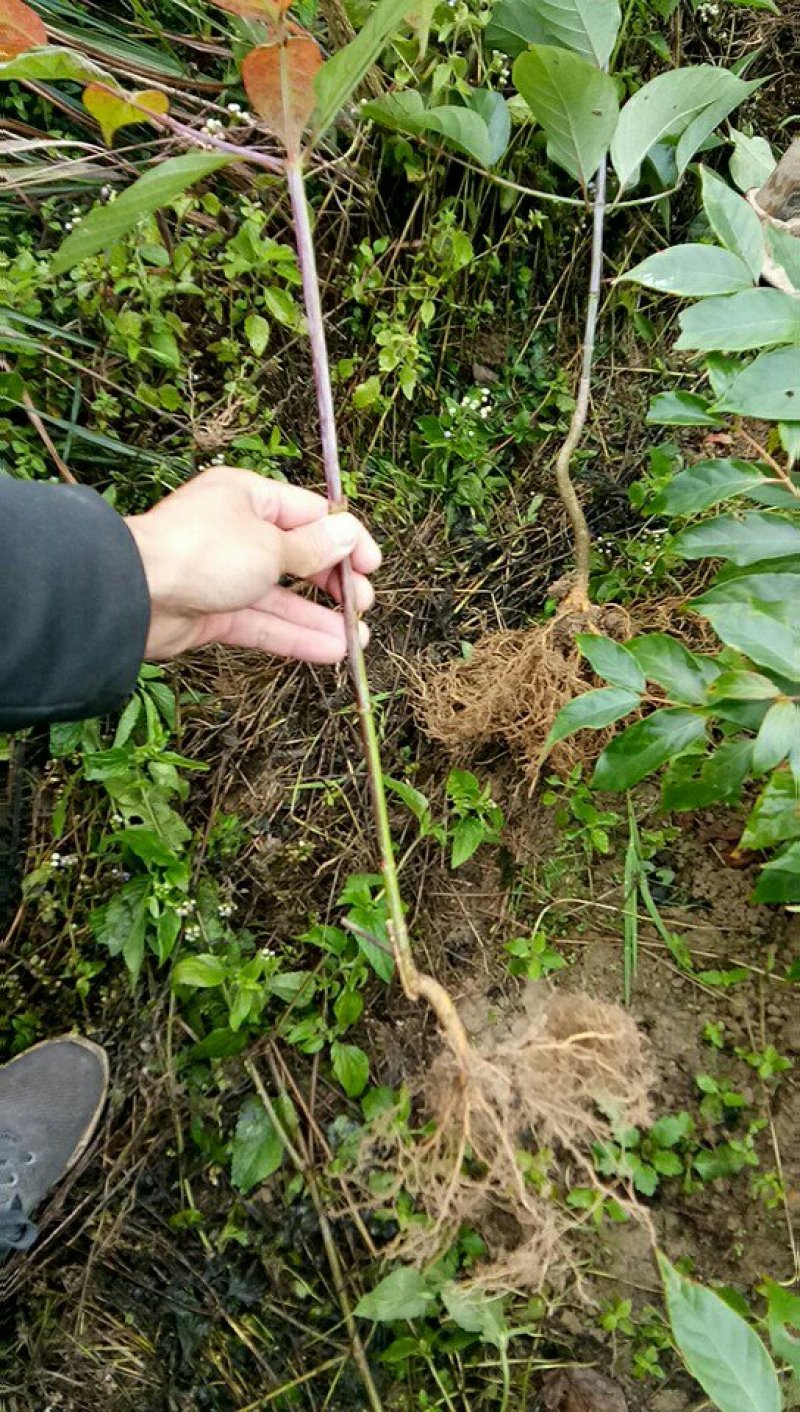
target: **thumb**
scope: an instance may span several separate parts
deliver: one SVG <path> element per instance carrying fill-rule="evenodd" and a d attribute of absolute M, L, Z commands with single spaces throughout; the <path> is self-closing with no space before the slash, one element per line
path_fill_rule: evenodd
<path fill-rule="evenodd" d="M 335 513 L 281 534 L 280 539 L 281 573 L 297 578 L 308 579 L 337 565 L 354 550 L 360 531 L 359 524 L 355 517 L 348 513 Z"/>

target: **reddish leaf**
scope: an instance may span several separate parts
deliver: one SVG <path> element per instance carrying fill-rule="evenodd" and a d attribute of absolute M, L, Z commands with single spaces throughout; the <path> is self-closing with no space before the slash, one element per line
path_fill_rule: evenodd
<path fill-rule="evenodd" d="M 147 121 L 147 115 L 140 110 L 146 109 L 155 115 L 168 113 L 169 101 L 166 95 L 157 90 L 143 90 L 129 95 L 121 91 L 113 93 L 101 84 L 91 84 L 84 91 L 82 97 L 85 108 L 99 123 L 105 144 L 112 146 L 115 131 L 126 125 Z"/>
<path fill-rule="evenodd" d="M 20 0 L 0 0 L 0 60 L 10 58 L 47 43 L 47 34 L 45 26 L 38 14 Z"/>
<path fill-rule="evenodd" d="M 276 24 L 290 7 L 292 0 L 214 0 L 215 4 L 227 11 L 247 19 L 266 20 Z"/>
<path fill-rule="evenodd" d="M 242 66 L 242 77 L 250 103 L 284 145 L 289 156 L 296 156 L 302 134 L 316 105 L 314 78 L 322 63 L 322 55 L 316 42 L 310 36 L 292 36 L 279 43 L 259 46 L 248 54 Z"/>

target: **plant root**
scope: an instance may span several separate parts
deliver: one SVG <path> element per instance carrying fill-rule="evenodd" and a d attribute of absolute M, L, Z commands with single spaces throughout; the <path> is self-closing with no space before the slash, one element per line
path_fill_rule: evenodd
<path fill-rule="evenodd" d="M 500 740 L 521 760 L 534 782 L 540 768 L 545 740 L 560 708 L 593 685 L 592 672 L 573 641 L 579 632 L 603 632 L 621 641 L 630 635 L 630 620 L 624 610 L 612 604 L 578 613 L 568 609 L 569 598 L 561 612 L 545 625 L 522 630 L 503 630 L 485 635 L 475 644 L 469 660 L 456 660 L 417 679 L 415 695 L 418 715 L 425 732 L 454 753 Z M 594 758 L 605 742 L 604 734 L 591 732 L 557 744 L 552 755 L 554 767 L 561 771 Z"/>
<path fill-rule="evenodd" d="M 427 1219 L 413 1224 L 396 1239 L 390 1254 L 424 1266 L 447 1249 L 464 1223 L 476 1230 L 486 1245 L 487 1259 L 470 1281 L 484 1289 L 532 1291 L 578 1268 L 574 1236 L 584 1219 L 562 1201 L 555 1170 L 564 1174 L 564 1185 L 599 1187 L 591 1157 L 592 1143 L 610 1139 L 614 1124 L 641 1124 L 648 1120 L 648 1092 L 653 1080 L 641 1036 L 628 1013 L 582 994 L 561 994 L 538 985 L 529 989 L 524 1014 L 495 1023 L 487 1038 L 473 1040 L 467 1053 L 456 1059 L 450 1048 L 443 1050 L 412 1089 L 433 1131 L 414 1143 L 397 1134 L 396 1115 L 388 1114 L 381 1131 L 374 1126 L 360 1153 L 357 1181 L 386 1200 L 386 1182 L 410 1194 Z M 538 1174 L 532 1179 L 519 1154 L 529 1154 Z"/>

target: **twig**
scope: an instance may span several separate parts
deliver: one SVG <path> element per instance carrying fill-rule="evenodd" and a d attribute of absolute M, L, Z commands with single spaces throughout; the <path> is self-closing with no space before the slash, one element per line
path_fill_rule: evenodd
<path fill-rule="evenodd" d="M 383 1405 L 373 1380 L 363 1343 L 357 1328 L 347 1292 L 343 1268 L 316 1182 L 315 1174 L 298 1147 L 287 1132 L 267 1092 L 260 1074 L 253 1061 L 247 1060 L 244 1066 L 272 1123 L 297 1171 L 306 1184 L 320 1224 L 320 1231 L 334 1283 L 335 1290 L 350 1340 L 351 1348 L 372 1412 L 383 1412 Z"/>
<path fill-rule="evenodd" d="M 581 374 L 575 407 L 567 434 L 555 463 L 555 476 L 560 497 L 571 521 L 574 539 L 575 579 L 573 587 L 562 605 L 561 611 L 588 612 L 591 541 L 587 521 L 570 475 L 572 458 L 580 442 L 588 415 L 601 283 L 606 192 L 607 161 L 604 156 L 597 173 L 593 209 L 593 225 L 589 287 L 583 344 Z"/>

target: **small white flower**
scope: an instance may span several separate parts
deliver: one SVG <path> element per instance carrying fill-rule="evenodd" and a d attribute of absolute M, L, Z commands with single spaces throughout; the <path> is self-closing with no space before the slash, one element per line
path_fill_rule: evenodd
<path fill-rule="evenodd" d="M 491 407 L 484 405 L 480 410 L 480 416 L 483 421 L 489 418 L 491 414 Z"/>
<path fill-rule="evenodd" d="M 64 230 L 69 231 L 73 229 L 73 221 L 66 221 L 64 224 Z"/>
<path fill-rule="evenodd" d="M 242 110 L 241 105 L 235 102 L 227 103 L 227 111 L 232 114 L 237 115 L 241 114 Z"/>
<path fill-rule="evenodd" d="M 276 954 L 274 950 L 270 946 L 265 946 L 260 949 L 260 954 L 264 959 L 268 959 L 273 958 Z"/>
<path fill-rule="evenodd" d="M 443 434 L 445 439 L 451 439 L 452 435 L 451 431 L 447 430 L 445 430 Z"/>

